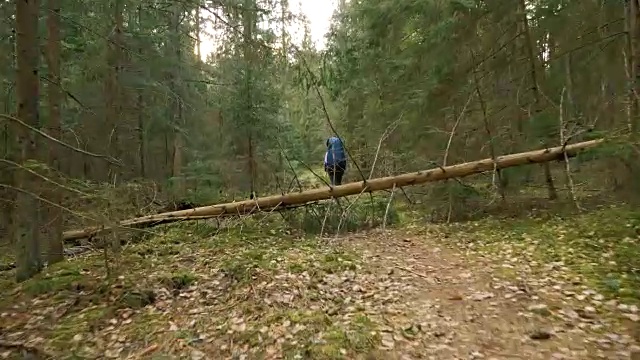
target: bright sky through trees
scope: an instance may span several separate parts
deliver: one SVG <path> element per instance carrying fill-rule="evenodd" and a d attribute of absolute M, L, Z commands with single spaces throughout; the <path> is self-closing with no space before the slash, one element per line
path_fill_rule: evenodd
<path fill-rule="evenodd" d="M 311 36 L 316 48 L 323 49 L 325 45 L 325 35 L 329 29 L 331 18 L 338 4 L 338 0 L 303 0 L 295 1 L 290 2 L 290 11 L 295 15 L 304 15 L 308 19 Z M 213 52 L 216 46 L 215 35 L 215 31 L 210 23 L 205 26 L 205 33 L 201 35 L 201 42 L 202 59 L 206 60 L 207 56 Z M 301 44 L 304 32 L 303 26 L 299 22 L 289 26 L 289 32 L 295 44 Z M 211 14 L 204 12 L 201 15 L 206 18 L 214 18 Z"/>

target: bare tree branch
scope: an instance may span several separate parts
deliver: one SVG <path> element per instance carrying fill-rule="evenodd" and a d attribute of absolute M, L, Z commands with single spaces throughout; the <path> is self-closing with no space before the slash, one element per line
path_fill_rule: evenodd
<path fill-rule="evenodd" d="M 15 117 L 5 114 L 0 114 L 0 118 L 12 121 L 31 130 L 52 141 L 64 147 L 72 150 L 92 157 L 101 158 L 110 163 L 118 166 L 122 166 L 122 163 L 116 159 L 111 157 L 107 155 L 102 155 L 89 152 L 73 146 L 53 137 L 42 131 L 30 125 Z"/>

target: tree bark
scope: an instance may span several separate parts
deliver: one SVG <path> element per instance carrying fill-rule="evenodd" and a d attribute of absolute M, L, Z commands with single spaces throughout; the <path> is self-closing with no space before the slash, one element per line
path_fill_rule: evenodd
<path fill-rule="evenodd" d="M 13 238 L 11 234 L 11 217 L 14 202 L 15 192 L 8 189 L 0 189 L 0 198 L 6 200 L 4 203 L 0 204 L 0 241 L 5 240 L 10 244 Z M 2 144 L 0 156 L 11 161 L 15 161 L 15 145 L 13 139 L 13 133 L 9 123 L 6 122 L 0 126 L 0 140 Z M 6 184 L 13 187 L 13 173 L 9 164 L 0 164 L 0 183 Z M 12 94 L 14 89 L 12 87 L 4 89 L 5 93 L 1 94 L 4 98 L 4 107 L 2 110 L 7 114 L 13 114 Z M 15 66 L 15 46 L 10 46 L 5 56 L 0 59 L 5 59 L 8 65 Z"/>
<path fill-rule="evenodd" d="M 487 111 L 487 107 L 482 94 L 480 87 L 481 83 L 479 78 L 477 74 L 477 69 L 478 68 L 474 67 L 473 75 L 476 93 L 479 101 L 482 113 L 484 129 L 487 136 L 488 144 L 489 149 L 491 158 L 495 160 L 496 154 L 493 136 L 489 122 Z M 500 169 L 496 169 L 495 173 L 497 180 L 494 185 L 504 204 L 505 200 L 506 202 L 505 190 L 504 190 L 502 173 Z M 472 52 L 472 57 L 475 64 L 475 57 Z"/>
<path fill-rule="evenodd" d="M 145 178 L 147 173 L 146 170 L 146 150 L 147 152 L 146 140 L 144 116 L 144 102 L 143 89 L 140 85 L 137 90 L 137 99 L 138 123 L 137 125 L 139 146 L 138 151 L 138 159 L 139 175 L 141 178 Z M 139 4 L 137 8 L 138 32 L 142 33 L 143 29 L 142 22 L 142 8 Z M 138 48 L 138 55 L 143 59 L 143 49 L 141 44 Z M 140 71 L 141 76 L 145 71 Z"/>
<path fill-rule="evenodd" d="M 62 98 L 60 73 L 60 7 L 59 0 L 48 0 L 47 27 L 48 31 L 47 52 L 46 56 L 49 79 L 48 90 L 49 123 L 48 130 L 49 135 L 57 139 L 62 139 L 60 103 Z M 47 205 L 49 224 L 47 233 L 48 241 L 47 260 L 49 264 L 55 263 L 64 260 L 62 235 L 63 217 L 63 213 L 59 207 Z M 48 151 L 48 162 L 50 167 L 54 170 L 59 171 L 60 167 L 59 160 L 61 149 L 55 142 L 49 142 L 47 147 L 42 147 Z M 49 200 L 56 204 L 60 204 L 62 199 L 61 189 L 53 189 L 50 193 Z"/>
<path fill-rule="evenodd" d="M 627 32 L 627 69 L 629 85 L 627 116 L 628 118 L 628 126 L 633 138 L 637 134 L 640 120 L 640 99 L 640 73 L 639 69 L 640 65 L 640 47 L 638 43 L 640 39 L 640 7 L 637 0 L 627 0 L 626 12 Z"/>
<path fill-rule="evenodd" d="M 123 16 L 123 7 L 122 0 L 113 0 L 113 34 L 108 42 L 108 56 L 107 60 L 109 67 L 109 72 L 106 78 L 105 91 L 105 122 L 109 131 L 108 140 L 108 144 L 109 154 L 115 158 L 120 158 L 120 125 L 121 105 L 119 79 L 121 70 L 122 56 L 121 52 L 122 40 Z M 107 180 L 110 182 L 114 179 L 120 182 L 119 173 L 114 167 L 110 167 Z"/>
<path fill-rule="evenodd" d="M 246 102 L 246 119 L 250 122 L 246 126 L 247 132 L 246 136 L 247 142 L 247 168 L 249 179 L 249 189 L 251 196 L 255 195 L 256 188 L 255 179 L 256 175 L 255 146 L 253 136 L 253 127 L 258 124 L 253 124 L 254 114 L 254 110 L 252 94 L 253 76 L 252 67 L 255 61 L 254 57 L 253 40 L 253 31 L 255 24 L 255 0 L 245 0 L 243 4 L 242 21 L 243 19 L 243 55 L 245 64 L 245 82 Z"/>
<path fill-rule="evenodd" d="M 539 84 L 537 74 L 537 52 L 534 51 L 534 44 L 532 40 L 530 30 L 526 9 L 525 0 L 520 0 L 520 9 L 522 16 L 522 20 L 523 24 L 526 50 L 528 54 L 530 68 L 531 84 L 534 97 L 534 117 L 542 111 Z M 549 164 L 547 163 L 543 163 L 544 176 L 548 191 L 548 196 L 550 200 L 554 200 L 558 197 L 553 180 Z M 547 147 L 548 141 L 545 134 L 543 144 Z"/>
<path fill-rule="evenodd" d="M 172 120 L 174 132 L 173 138 L 172 167 L 172 177 L 174 181 L 174 196 L 178 199 L 183 198 L 186 192 L 184 180 L 182 177 L 183 157 L 183 148 L 184 144 L 182 131 L 184 130 L 183 117 L 181 74 L 182 60 L 181 47 L 180 22 L 181 9 L 180 3 L 176 2 L 174 6 L 172 17 L 173 45 L 176 64 L 173 66 L 172 83 L 171 81 L 173 99 Z"/>
<path fill-rule="evenodd" d="M 197 0 L 196 4 L 195 15 L 196 42 L 196 48 L 197 62 L 199 66 L 202 61 L 201 40 L 201 23 L 200 18 L 201 14 L 201 0 Z"/>
<path fill-rule="evenodd" d="M 16 40 L 17 62 L 17 98 L 18 102 L 17 117 L 34 128 L 39 128 L 39 49 L 38 38 L 39 4 L 37 0 L 22 0 L 16 2 L 16 28 L 17 36 Z M 39 226 L 38 221 L 38 202 L 34 195 L 38 196 L 39 191 L 38 182 L 28 171 L 17 169 L 14 173 L 14 184 L 20 187 L 21 191 L 17 191 L 12 221 L 13 229 L 12 234 L 17 248 L 16 255 L 16 280 L 20 282 L 30 278 L 41 270 L 42 266 Z M 15 126 L 18 154 L 17 159 L 20 164 L 25 165 L 29 161 L 37 160 L 39 156 L 35 133 L 26 127 Z"/>
<path fill-rule="evenodd" d="M 639 43 L 640 39 L 640 5 L 637 0 L 626 0 L 626 14 L 627 46 L 626 53 L 627 67 L 626 71 L 628 79 L 627 122 L 631 142 L 636 146 L 638 141 L 638 133 L 640 126 L 640 47 Z M 640 170 L 640 166 L 637 162 L 626 159 L 630 165 L 627 167 L 629 174 L 629 181 L 634 194 L 637 194 L 640 187 L 637 180 Z"/>

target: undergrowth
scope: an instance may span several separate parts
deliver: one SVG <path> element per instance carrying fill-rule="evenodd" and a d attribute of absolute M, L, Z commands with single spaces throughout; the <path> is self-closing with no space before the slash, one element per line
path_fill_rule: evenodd
<path fill-rule="evenodd" d="M 196 346 L 222 357 L 229 356 L 239 348 L 244 352 L 257 350 L 250 358 L 271 351 L 293 358 L 338 359 L 366 354 L 376 348 L 379 341 L 375 324 L 364 314 L 357 315 L 353 321 L 339 322 L 335 317 L 343 315 L 342 305 L 327 307 L 325 296 L 319 289 L 326 277 L 361 271 L 360 257 L 339 246 L 328 246 L 316 238 L 301 236 L 276 217 L 267 218 L 247 219 L 241 225 L 220 230 L 213 221 L 167 225 L 156 228 L 153 233 L 124 246 L 120 255 L 108 254 L 111 276 L 107 277 L 104 253 L 99 251 L 83 254 L 74 259 L 48 267 L 39 275 L 19 285 L 10 282 L 10 271 L 4 274 L 7 287 L 2 289 L 0 311 L 4 315 L 0 330 L 10 340 L 44 339 L 40 346 L 58 358 L 83 358 L 102 355 L 121 357 L 135 354 L 151 344 L 157 344 L 154 357 L 188 353 Z M 41 323 L 37 328 L 30 326 L 35 320 Z"/>

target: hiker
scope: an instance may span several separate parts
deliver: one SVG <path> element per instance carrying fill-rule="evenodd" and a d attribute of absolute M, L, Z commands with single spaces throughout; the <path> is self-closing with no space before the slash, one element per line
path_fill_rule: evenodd
<path fill-rule="evenodd" d="M 324 167 L 330 179 L 331 186 L 341 185 L 343 176 L 346 170 L 346 153 L 342 141 L 338 137 L 332 136 L 326 140 L 327 151 L 324 160 Z"/>

